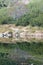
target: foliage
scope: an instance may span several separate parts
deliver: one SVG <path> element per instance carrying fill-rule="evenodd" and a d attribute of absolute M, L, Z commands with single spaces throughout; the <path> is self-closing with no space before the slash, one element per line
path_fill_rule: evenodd
<path fill-rule="evenodd" d="M 11 23 L 9 24 L 14 23 L 14 19 L 13 18 L 8 16 L 8 12 L 7 8 L 1 8 L 0 11 L 0 24 L 7 24 Z"/>
<path fill-rule="evenodd" d="M 18 43 L 19 48 L 26 51 L 31 52 L 34 56 L 34 54 L 37 55 L 35 54 L 39 55 L 43 55 L 43 43 L 39 42 L 40 43 L 36 42 L 20 42 L 22 43 Z"/>
<path fill-rule="evenodd" d="M 37 55 L 39 59 L 39 55 L 41 59 L 42 58 L 43 60 L 42 55 L 43 57 L 43 43 L 33 42 L 29 43 L 31 42 L 17 42 L 17 44 L 6 44 L 0 43 L 0 64 L 3 65 L 1 64 L 6 65 L 4 64 L 8 65 L 14 65 L 12 64 L 16 62 L 12 62 L 12 60 L 7 60 L 7 58 L 9 54 L 10 51 L 16 49 L 14 48 L 18 48 L 19 46 L 19 48 L 28 52 L 30 53 L 28 54 L 31 54 L 35 56 Z M 34 65 L 38 64 L 36 65 L 38 65 L 42 64 L 41 60 L 40 62 L 38 61 L 32 60 L 30 58 L 28 62 L 30 63 L 34 63 Z M 1 62 L 2 60 L 2 64 Z M 6 62 L 5 63 L 5 61 L 6 61 Z M 8 63 L 7 64 L 7 62 L 8 62 Z M 11 64 L 10 63 L 11 61 Z M 16 63 L 17 65 L 17 62 Z"/>
<path fill-rule="evenodd" d="M 6 8 L 2 8 L 1 10 L 0 8 L 0 24 L 2 24 L 2 23 L 6 18 L 7 20 L 7 9 Z M 3 12 L 4 12 L 4 13 L 3 14 Z"/>
<path fill-rule="evenodd" d="M 42 26 L 43 28 L 43 1 L 42 0 L 36 1 L 38 0 L 32 2 L 28 5 L 26 6 L 29 8 L 29 12 L 20 18 L 16 20 L 16 25 L 20 25 L 25 26 L 29 25 L 36 26 Z"/>
<path fill-rule="evenodd" d="M 17 44 L 1 44 L 0 42 L 0 52 L 5 53 L 6 53 L 10 52 L 11 49 L 14 49 L 18 47 L 23 50 L 31 52 L 31 53 L 37 55 L 35 54 L 39 55 L 43 55 L 43 43 L 39 42 L 40 43 L 36 42 L 17 42 Z"/>
<path fill-rule="evenodd" d="M 18 64 L 10 59 L 4 58 L 0 58 L 0 65 L 16 65 Z"/>
<path fill-rule="evenodd" d="M 4 7 L 7 7 L 9 2 L 8 0 L 0 0 L 0 9 Z"/>
<path fill-rule="evenodd" d="M 13 19 L 13 18 L 8 16 L 8 12 L 9 12 L 7 8 L 5 7 L 1 8 L 0 11 L 0 24 L 7 24 L 11 23 L 9 24 L 14 23 L 18 26 L 18 25 L 25 26 L 29 25 L 34 26 L 42 26 L 43 28 L 43 1 L 41 0 L 34 0 L 36 1 L 33 0 L 30 2 L 31 3 L 26 6 L 27 7 L 29 11 L 24 15 L 18 18 Z"/>
<path fill-rule="evenodd" d="M 13 18 L 8 16 L 8 9 L 7 9 L 7 5 L 8 3 L 7 4 L 4 4 L 4 2 L 2 0 L 0 0 L 0 24 L 9 24 L 10 23 L 11 24 L 11 23 L 15 23 L 18 26 L 18 25 L 21 25 L 21 26 L 27 26 L 27 25 L 31 25 L 31 26 L 42 26 L 43 27 L 43 0 L 33 0 L 31 2 L 29 5 L 27 5 L 28 9 L 30 10 L 27 12 L 27 14 L 24 15 L 24 16 L 17 18 L 14 19 Z M 21 43 L 18 42 L 17 44 L 20 49 L 27 51 L 33 55 L 36 55 L 39 56 L 39 55 L 41 56 L 42 55 L 43 56 L 43 43 L 40 42 L 40 43 L 37 43 L 37 42 L 31 42 L 30 44 L 29 42 L 21 42 Z M 8 45 L 7 44 L 2 44 L 0 43 L 0 65 L 14 65 L 14 64 L 16 65 L 17 64 L 11 61 L 12 60 L 4 59 L 4 58 L 1 58 L 1 55 L 3 57 L 4 54 L 8 54 L 8 53 L 11 49 L 13 49 L 18 46 L 12 44 L 11 45 L 8 44 Z M 34 64 L 37 65 L 40 64 L 41 65 L 39 61 L 38 63 L 37 62 L 34 62 L 38 64 Z M 29 60 L 29 62 L 33 62 L 33 61 L 31 61 Z M 6 56 L 6 55 L 5 55 Z"/>
<path fill-rule="evenodd" d="M 16 45 L 17 44 L 9 44 L 3 43 L 5 44 L 1 43 L 0 44 L 0 52 L 3 53 L 8 53 L 12 50 L 10 49 L 15 49 Z"/>
<path fill-rule="evenodd" d="M 5 58 L 1 57 L 3 58 L 0 58 L 0 65 L 21 65 L 21 62 L 12 61 L 11 59 Z M 26 61 L 28 64 L 32 64 L 33 63 L 35 65 L 43 65 L 43 62 L 38 61 L 30 59 L 29 59 Z M 29 62 L 27 62 L 27 61 L 28 61 Z"/>

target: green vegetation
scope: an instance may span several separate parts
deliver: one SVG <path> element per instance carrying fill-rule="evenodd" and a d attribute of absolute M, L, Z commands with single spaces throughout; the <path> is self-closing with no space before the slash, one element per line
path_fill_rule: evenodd
<path fill-rule="evenodd" d="M 1 8 L 0 11 L 0 24 L 8 24 L 12 22 L 13 23 L 14 23 L 14 19 L 13 18 L 8 16 L 8 12 L 7 8 L 3 7 L 5 8 Z M 4 12 L 4 13 L 3 14 L 3 12 Z"/>
<path fill-rule="evenodd" d="M 2 8 L 1 10 L 0 8 L 0 23 L 1 25 L 4 20 L 4 23 L 6 18 L 7 20 L 7 12 L 6 8 Z M 4 12 L 4 13 L 3 14 L 3 12 Z"/>
<path fill-rule="evenodd" d="M 3 53 L 7 53 L 11 51 L 11 49 L 14 49 L 18 47 L 23 50 L 30 52 L 34 55 L 34 54 L 39 55 L 43 55 L 43 43 L 33 42 L 17 42 L 17 44 L 6 44 L 0 43 L 0 52 Z"/>
<path fill-rule="evenodd" d="M 24 15 L 18 18 L 14 18 L 16 19 L 12 18 L 12 15 L 10 18 L 9 13 L 8 7 L 7 9 L 8 4 L 7 0 L 5 0 L 7 2 L 5 3 L 4 4 L 4 0 L 1 0 L 0 1 L 0 24 L 15 24 L 17 26 L 21 25 L 19 26 L 25 26 L 29 25 L 34 26 L 38 26 L 42 27 L 43 30 L 43 0 L 33 0 L 30 2 L 31 3 L 26 6 L 28 8 L 28 12 Z M 19 43 L 18 41 L 17 45 L 15 44 L 16 45 L 10 44 L 1 44 L 0 42 L 0 65 L 15 65 L 13 64 L 18 65 L 16 63 L 9 59 L 8 61 L 7 56 L 13 48 L 13 51 L 16 47 L 17 49 L 17 46 L 21 49 L 28 52 L 30 54 L 36 57 L 37 59 L 38 57 L 38 60 L 40 59 L 39 58 L 43 60 L 43 47 L 43 43 L 39 42 L 41 43 L 35 42 L 30 42 L 32 43 L 28 42 L 23 42 Z M 42 64 L 43 61 L 42 62 L 40 61 L 37 61 L 29 59 L 29 61 L 28 59 L 29 63 L 36 63 L 33 65 L 43 65 L 43 62 Z M 5 55 L 5 56 L 4 57 L 4 55 Z"/>
<path fill-rule="evenodd" d="M 17 65 L 17 63 L 11 60 L 12 59 L 0 58 L 0 65 Z"/>
<path fill-rule="evenodd" d="M 33 42 L 21 42 L 23 43 L 18 43 L 20 49 L 27 51 L 33 54 L 34 56 L 34 54 L 39 55 L 43 55 L 43 43 Z"/>
<path fill-rule="evenodd" d="M 30 64 L 33 63 L 35 65 L 43 65 L 43 62 L 41 62 L 29 59 L 30 60 L 28 60 Z"/>
<path fill-rule="evenodd" d="M 36 26 L 42 26 L 43 28 L 43 1 L 41 0 L 37 0 L 39 1 L 35 0 L 36 1 L 33 0 L 32 1 L 31 3 L 30 1 L 30 4 L 26 6 L 29 10 L 27 13 L 27 14 L 24 15 L 24 16 L 14 19 L 13 18 L 8 16 L 8 9 L 5 7 L 1 8 L 0 11 L 0 24 L 8 24 L 11 23 L 9 24 L 14 23 L 17 25 L 25 26 L 29 25 Z"/>
<path fill-rule="evenodd" d="M 16 25 L 20 25 L 25 26 L 29 25 L 36 26 L 42 26 L 43 28 L 43 1 L 41 0 L 37 1 L 39 0 L 37 0 L 32 2 L 28 5 L 26 6 L 29 8 L 29 12 L 27 14 L 16 20 Z"/>
<path fill-rule="evenodd" d="M 18 64 L 16 63 L 18 62 L 14 63 L 16 62 L 11 60 L 12 59 L 7 60 L 9 59 L 7 58 L 11 50 L 14 50 L 16 48 L 20 48 L 20 49 L 25 51 L 29 53 L 30 55 L 35 56 L 36 60 L 32 59 L 34 60 L 30 59 L 27 60 L 29 64 L 34 63 L 34 65 L 40 65 L 41 64 L 42 65 L 43 63 L 42 59 L 43 61 L 43 43 L 39 43 L 31 42 L 33 43 L 25 42 L 19 43 L 18 41 L 18 43 L 14 45 L 15 44 L 1 44 L 0 42 L 0 64 L 2 65 L 3 62 L 4 65 L 6 63 L 6 65 L 7 65 L 7 63 L 8 61 L 8 65 L 11 63 L 11 65 L 13 65 L 13 63 Z M 1 59 L 2 61 L 2 62 L 1 64 Z M 6 52 L 6 50 L 7 50 L 7 51 Z M 6 62 L 5 62 L 5 61 L 6 61 Z"/>
<path fill-rule="evenodd" d="M 16 49 L 14 48 L 18 45 L 14 44 L 6 44 L 0 43 L 0 52 L 3 53 L 8 53 L 12 50 L 10 49 Z"/>
<path fill-rule="evenodd" d="M 4 58 L 0 58 L 0 64 L 3 65 L 21 65 L 20 62 L 19 62 L 11 61 L 13 60 L 6 58 L 8 59 Z M 36 65 L 43 65 L 43 61 L 42 63 L 38 61 L 35 61 L 30 59 L 26 61 L 28 61 L 28 64 L 34 63 L 32 64 Z"/>

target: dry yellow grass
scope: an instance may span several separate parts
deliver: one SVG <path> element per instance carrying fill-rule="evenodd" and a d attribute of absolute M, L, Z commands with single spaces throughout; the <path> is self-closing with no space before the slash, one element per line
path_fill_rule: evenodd
<path fill-rule="evenodd" d="M 5 38 L 3 37 L 3 38 L 0 38 L 0 42 L 4 42 L 4 43 L 15 43 L 15 42 L 20 42 L 21 41 L 22 42 L 22 41 L 32 42 L 32 41 L 36 41 L 36 42 L 43 42 L 43 36 L 42 36 L 42 38 L 39 37 L 35 37 L 36 38 L 32 37 L 32 34 L 35 34 L 35 35 L 39 33 L 41 33 L 43 35 L 43 28 L 42 27 L 31 27 L 31 26 L 24 27 L 24 26 L 15 26 L 15 24 L 10 24 L 8 25 L 6 24 L 6 25 L 0 25 L 0 33 L 4 33 L 8 31 L 10 32 L 11 31 L 12 33 L 14 33 L 13 37 L 12 38 Z M 19 38 L 16 37 L 16 36 L 14 36 L 15 35 L 16 29 L 18 29 L 19 34 L 22 34 L 23 33 L 23 36 L 21 35 L 21 37 L 19 36 Z M 14 28 L 15 30 L 12 30 L 11 27 Z M 39 32 L 37 33 L 37 32 Z M 29 36 L 28 36 L 29 35 Z M 14 37 L 14 38 L 13 38 Z"/>

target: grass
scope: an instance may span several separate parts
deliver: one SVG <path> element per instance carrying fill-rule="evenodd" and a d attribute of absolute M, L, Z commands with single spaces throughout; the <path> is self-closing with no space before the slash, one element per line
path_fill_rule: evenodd
<path fill-rule="evenodd" d="M 1 25 L 3 21 L 8 18 L 8 11 L 6 7 L 2 8 L 0 10 L 0 23 Z"/>
<path fill-rule="evenodd" d="M 1 43 L 3 44 L 0 43 L 0 53 L 8 53 L 13 49 L 15 49 L 16 45 L 17 44 L 5 44 Z"/>
<path fill-rule="evenodd" d="M 28 32 L 33 33 L 36 31 L 38 31 L 43 32 L 43 28 L 41 27 L 36 27 L 28 26 L 26 27 L 22 26 L 24 27 L 20 26 L 16 26 L 13 24 L 6 25 L 8 24 L 4 25 L 0 25 L 0 33 L 4 33 L 8 31 L 11 32 L 9 31 L 13 32 L 15 31 L 11 29 L 11 27 L 16 28 L 18 28 L 20 33 L 25 30 L 29 31 L 25 33 L 27 34 Z M 20 37 L 17 41 L 21 41 L 22 43 L 23 39 L 24 39 L 25 40 L 23 41 L 28 41 L 33 42 L 33 41 L 37 42 L 41 42 L 39 41 L 43 42 L 43 39 L 37 39 L 33 38 L 27 39 L 28 38 L 25 36 L 26 37 L 21 39 Z M 17 38 L 0 38 L 0 42 L 1 42 L 5 43 L 4 42 L 6 43 L 7 40 L 7 43 L 12 43 L 16 42 L 16 39 Z M 3 41 L 1 40 L 3 39 Z M 13 40 L 13 41 L 12 42 L 12 40 Z"/>
<path fill-rule="evenodd" d="M 8 53 L 9 53 L 13 50 L 18 47 L 22 50 L 24 50 L 24 51 L 29 53 L 29 55 L 32 55 L 33 59 L 32 61 L 32 59 L 28 59 L 29 64 L 30 63 L 35 63 L 33 64 L 38 65 L 43 64 L 43 44 L 41 43 L 42 44 L 36 43 L 38 44 L 32 43 L 28 43 L 24 44 L 23 41 L 20 45 L 20 43 L 14 44 L 1 44 L 0 42 L 0 53 L 5 53 L 3 54 Z M 41 54 L 39 54 L 40 51 Z M 39 51 L 38 49 L 39 47 Z M 34 50 L 35 50 L 35 51 L 34 52 Z M 1 58 L 0 57 L 0 59 L 1 59 Z M 3 59 L 4 61 L 4 58 Z"/>

